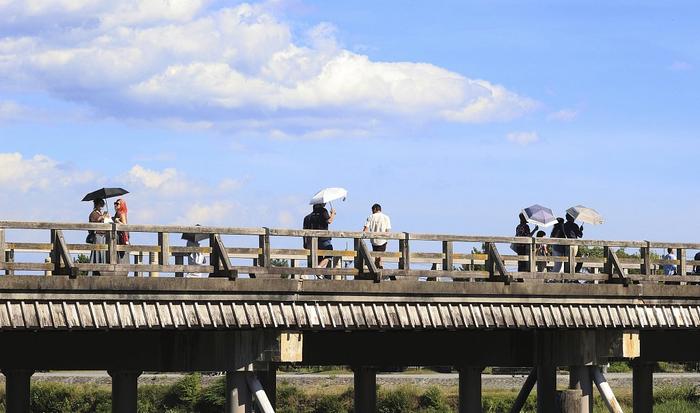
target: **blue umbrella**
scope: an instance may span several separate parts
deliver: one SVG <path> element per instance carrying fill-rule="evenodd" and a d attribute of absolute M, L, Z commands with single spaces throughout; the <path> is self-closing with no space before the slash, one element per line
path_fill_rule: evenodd
<path fill-rule="evenodd" d="M 525 216 L 528 222 L 536 224 L 542 227 L 547 227 L 553 225 L 557 222 L 557 219 L 550 208 L 547 208 L 538 204 L 536 204 L 522 210 L 523 215 Z"/>

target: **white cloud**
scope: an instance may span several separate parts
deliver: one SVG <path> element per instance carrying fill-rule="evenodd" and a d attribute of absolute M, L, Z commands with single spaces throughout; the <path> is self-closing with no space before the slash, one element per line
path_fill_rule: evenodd
<path fill-rule="evenodd" d="M 510 142 L 522 145 L 526 145 L 534 143 L 539 141 L 539 135 L 535 132 L 514 132 L 507 134 L 506 138 Z"/>
<path fill-rule="evenodd" d="M 24 117 L 27 113 L 27 109 L 23 106 L 11 101 L 0 101 L 0 121 L 15 120 Z"/>
<path fill-rule="evenodd" d="M 166 168 L 160 171 L 148 169 L 138 165 L 134 165 L 125 175 L 124 180 L 128 183 L 139 186 L 150 191 L 156 192 L 160 195 L 171 196 L 176 196 L 189 192 L 193 192 L 197 187 L 189 182 L 174 168 Z"/>
<path fill-rule="evenodd" d="M 88 182 L 95 178 L 91 172 L 75 170 L 69 166 L 58 162 L 44 155 L 36 155 L 30 158 L 24 158 L 21 153 L 0 153 L 0 185 L 5 189 L 15 189 L 24 192 L 35 189 L 44 190 L 52 189 L 56 187 L 65 187 L 70 185 Z"/>
<path fill-rule="evenodd" d="M 56 0 L 0 3 L 0 25 L 7 22 L 6 37 L 0 37 L 0 80 L 0 87 L 9 85 L 43 90 L 61 99 L 88 104 L 108 116 L 163 120 L 174 124 L 219 125 L 231 120 L 276 120 L 297 119 L 295 134 L 299 136 L 298 126 L 307 127 L 310 122 L 315 130 L 337 130 L 328 115 L 365 121 L 388 116 L 407 116 L 413 119 L 439 119 L 457 122 L 482 122 L 505 121 L 521 116 L 537 107 L 535 101 L 486 80 L 475 80 L 428 63 L 372 61 L 366 56 L 340 48 L 334 38 L 335 27 L 327 23 L 318 24 L 297 40 L 293 35 L 290 25 L 277 19 L 264 4 L 246 4 L 212 10 L 207 9 L 207 1 L 172 0 L 111 2 L 92 0 L 73 1 Z M 39 18 L 54 19 L 54 23 L 34 29 Z"/>
<path fill-rule="evenodd" d="M 668 67 L 673 71 L 688 71 L 693 69 L 693 65 L 687 62 L 683 61 L 675 61 Z"/>
<path fill-rule="evenodd" d="M 201 224 L 204 225 L 226 225 L 230 224 L 234 212 L 237 207 L 234 203 L 225 201 L 204 204 L 196 203 L 187 209 L 184 214 L 176 219 L 176 224 L 187 225 Z"/>
<path fill-rule="evenodd" d="M 546 117 L 550 120 L 553 120 L 566 122 L 574 120 L 578 116 L 579 112 L 578 110 L 570 109 L 565 108 L 551 113 Z"/>

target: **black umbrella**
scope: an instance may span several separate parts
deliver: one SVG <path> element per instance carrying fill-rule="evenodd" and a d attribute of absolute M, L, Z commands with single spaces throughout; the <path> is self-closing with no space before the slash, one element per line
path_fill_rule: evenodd
<path fill-rule="evenodd" d="M 203 240 L 208 239 L 209 239 L 209 234 L 203 233 L 183 233 L 181 237 L 181 239 L 193 242 L 198 243 Z M 201 226 L 200 224 L 196 224 L 197 227 Z"/>
<path fill-rule="evenodd" d="M 87 194 L 81 201 L 92 201 L 98 199 L 105 199 L 122 195 L 129 193 L 130 192 L 122 188 L 103 188 Z"/>
<path fill-rule="evenodd" d="M 199 242 L 203 240 L 209 239 L 209 234 L 203 233 L 183 233 L 181 237 L 181 239 L 198 243 Z"/>

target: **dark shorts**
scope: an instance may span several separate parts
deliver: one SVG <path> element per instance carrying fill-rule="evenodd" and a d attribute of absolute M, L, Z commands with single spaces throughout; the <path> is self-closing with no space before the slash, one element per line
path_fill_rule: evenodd
<path fill-rule="evenodd" d="M 376 252 L 385 252 L 388 243 L 384 243 L 383 245 L 372 245 L 372 250 Z"/>
<path fill-rule="evenodd" d="M 331 242 L 329 241 L 330 242 L 325 242 L 319 243 L 318 248 L 320 250 L 333 250 L 333 246 Z M 332 256 L 323 256 L 319 253 L 318 260 L 319 264 L 323 259 L 329 258 L 327 259 L 332 259 Z"/>

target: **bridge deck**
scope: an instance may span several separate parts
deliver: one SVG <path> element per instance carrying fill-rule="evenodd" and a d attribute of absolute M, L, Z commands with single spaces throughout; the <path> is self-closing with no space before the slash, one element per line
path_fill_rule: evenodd
<path fill-rule="evenodd" d="M 72 280 L 65 277 L 15 277 L 0 278 L 0 330 L 136 330 L 185 329 L 202 330 L 261 329 L 322 331 L 331 330 L 384 330 L 605 329 L 697 329 L 700 325 L 700 286 L 648 285 L 541 284 L 521 283 L 440 283 L 405 281 L 375 283 L 371 281 L 325 281 L 240 279 L 235 282 L 221 279 L 137 279 L 121 277 L 82 277 Z"/>

